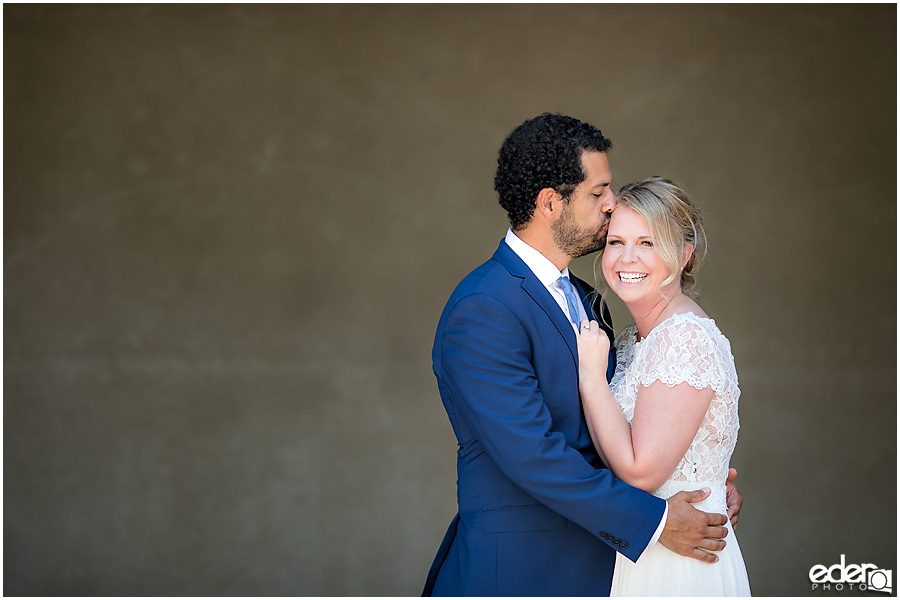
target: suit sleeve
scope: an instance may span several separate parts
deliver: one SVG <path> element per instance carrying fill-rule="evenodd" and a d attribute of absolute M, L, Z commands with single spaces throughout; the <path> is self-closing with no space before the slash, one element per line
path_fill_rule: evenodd
<path fill-rule="evenodd" d="M 665 502 L 618 480 L 607 470 L 597 470 L 576 450 L 568 446 L 563 435 L 554 430 L 550 414 L 542 396 L 531 360 L 531 342 L 515 315 L 503 304 L 486 295 L 470 295 L 460 300 L 447 317 L 441 341 L 441 375 L 458 411 L 462 414 L 485 449 L 506 476 L 540 502 L 609 543 L 600 533 L 606 531 L 627 532 L 628 548 L 614 548 L 634 561 L 641 554 L 658 527 L 665 508 Z"/>

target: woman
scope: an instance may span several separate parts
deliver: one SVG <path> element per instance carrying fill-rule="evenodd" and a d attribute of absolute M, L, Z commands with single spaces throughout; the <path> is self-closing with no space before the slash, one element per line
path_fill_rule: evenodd
<path fill-rule="evenodd" d="M 635 321 L 615 338 L 617 368 L 609 385 L 606 380 L 609 340 L 596 322 L 583 322 L 579 336 L 580 388 L 585 416 L 595 446 L 616 477 L 665 499 L 679 491 L 709 487 L 713 493 L 696 507 L 707 512 L 725 513 L 728 467 L 737 437 L 739 388 L 729 342 L 694 300 L 694 277 L 701 267 L 707 245 L 698 210 L 687 194 L 667 179 L 655 177 L 623 187 L 610 221 L 606 247 L 600 257 L 602 273 L 610 288 L 623 300 Z M 729 521 L 727 543 L 714 565 L 678 555 L 657 543 L 634 563 L 617 554 L 611 596 L 649 596 L 750 595 L 749 583 L 740 549 Z"/>

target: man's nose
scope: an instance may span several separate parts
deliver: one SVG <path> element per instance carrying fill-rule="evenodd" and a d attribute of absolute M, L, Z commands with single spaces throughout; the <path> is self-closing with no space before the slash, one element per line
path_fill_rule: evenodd
<path fill-rule="evenodd" d="M 601 206 L 601 211 L 608 213 L 612 212 L 617 206 L 617 200 L 615 194 L 611 190 L 607 189 L 607 193 Z"/>

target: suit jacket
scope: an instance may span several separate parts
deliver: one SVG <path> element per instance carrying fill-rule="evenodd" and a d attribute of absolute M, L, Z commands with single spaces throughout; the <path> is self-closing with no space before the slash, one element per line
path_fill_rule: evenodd
<path fill-rule="evenodd" d="M 478 596 L 576 596 L 609 595 L 616 550 L 636 561 L 657 529 L 666 502 L 617 480 L 603 465 L 592 444 L 579 399 L 577 342 L 573 327 L 547 289 L 503 240 L 492 258 L 470 273 L 454 290 L 439 321 L 433 351 L 433 366 L 442 400 L 458 441 L 458 513 L 452 521 L 428 575 L 423 595 Z M 589 315 L 597 313 L 588 301 L 589 285 L 571 277 Z M 611 355 L 610 370 L 616 365 Z"/>

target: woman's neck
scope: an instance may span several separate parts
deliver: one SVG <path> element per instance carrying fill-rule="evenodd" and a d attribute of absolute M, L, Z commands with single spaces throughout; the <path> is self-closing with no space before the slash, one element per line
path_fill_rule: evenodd
<path fill-rule="evenodd" d="M 660 295 L 657 300 L 651 303 L 644 303 L 627 305 L 637 328 L 638 340 L 644 339 L 657 325 L 692 301 L 678 289 L 674 289 L 668 295 Z"/>

